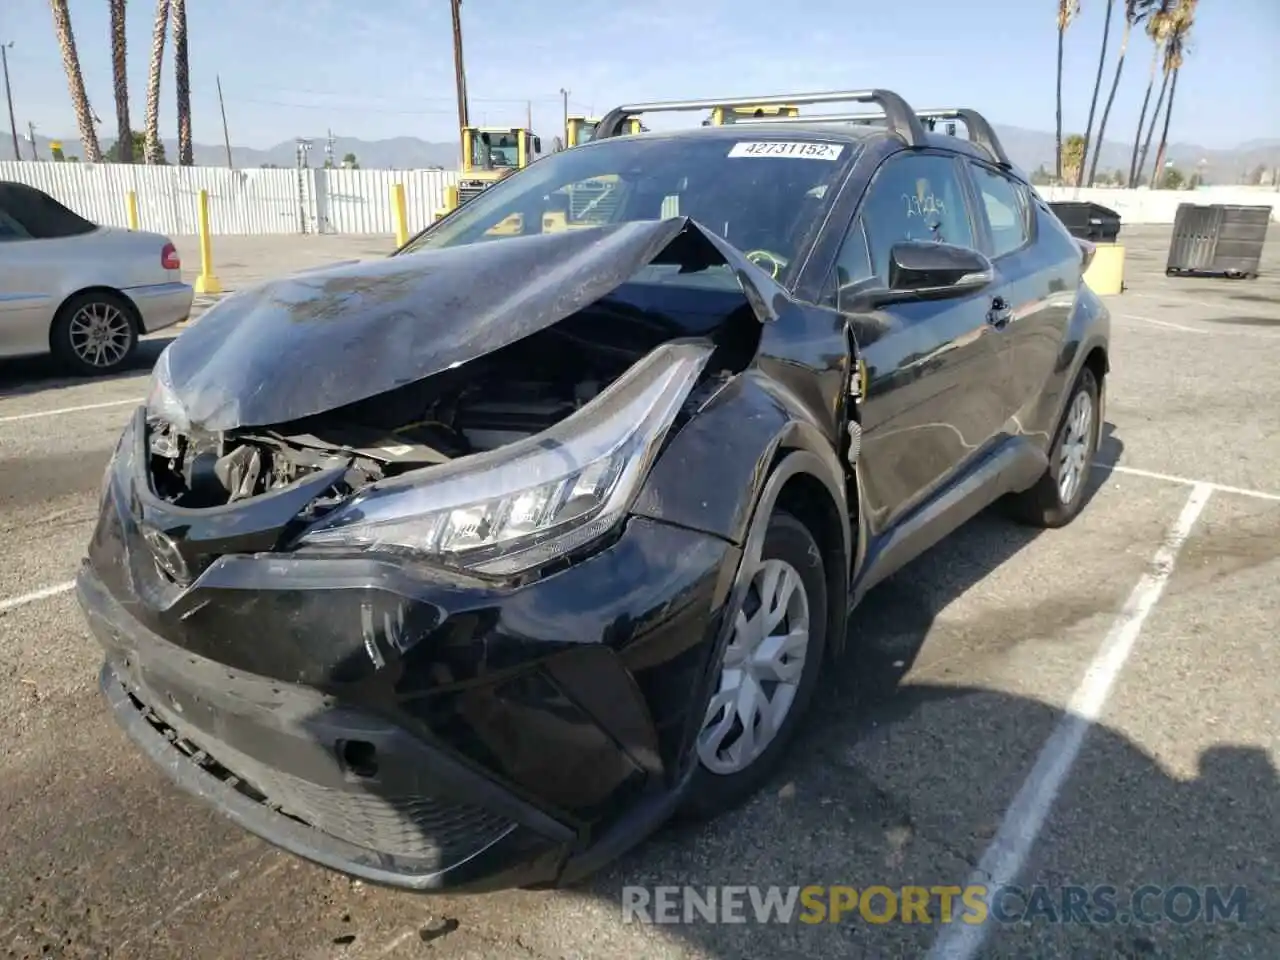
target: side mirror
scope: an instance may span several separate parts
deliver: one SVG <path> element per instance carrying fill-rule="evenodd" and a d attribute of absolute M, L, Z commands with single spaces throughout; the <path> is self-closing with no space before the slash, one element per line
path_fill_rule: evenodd
<path fill-rule="evenodd" d="M 966 294 L 985 287 L 993 280 L 993 268 L 989 259 L 979 251 L 950 244 L 925 241 L 905 241 L 893 245 L 890 252 L 888 288 L 878 292 L 876 298 L 879 304 L 927 299 L 942 299 Z"/>
<path fill-rule="evenodd" d="M 542 151 L 542 147 L 540 137 L 536 136 L 533 139 L 534 153 L 540 154 Z"/>

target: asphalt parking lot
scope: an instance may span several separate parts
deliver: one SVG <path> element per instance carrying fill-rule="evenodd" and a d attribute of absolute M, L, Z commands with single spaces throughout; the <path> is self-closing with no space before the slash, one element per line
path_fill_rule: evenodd
<path fill-rule="evenodd" d="M 1258 281 L 1164 278 L 1168 227 L 1126 228 L 1129 290 L 1110 300 L 1115 329 L 1106 429 L 1089 506 L 1070 528 L 1038 535 L 985 515 L 871 594 L 855 621 L 860 641 L 876 649 L 880 695 L 854 709 L 849 675 L 828 676 L 806 728 L 779 777 L 749 805 L 704 826 L 672 825 L 578 890 L 428 898 L 371 888 L 275 851 L 176 791 L 118 732 L 95 688 L 99 659 L 68 586 L 91 530 L 102 467 L 168 333 L 145 341 L 133 371 L 107 381 L 66 380 L 46 361 L 0 362 L 0 738 L 0 956 L 111 958 L 598 958 L 827 958 L 946 956 L 952 957 L 1280 957 L 1280 270 L 1280 236 L 1275 226 Z M 1114 885 L 1121 903 L 1142 885 L 1245 888 L 1243 921 L 991 924 L 984 945 L 965 924 L 872 923 L 855 913 L 831 924 L 624 924 L 620 905 L 624 885 L 962 885 L 1015 879 L 1024 886 Z M 216 238 L 220 278 L 229 289 L 281 271 L 390 250 L 389 239 Z M 190 242 L 181 251 L 189 268 L 198 262 Z"/>

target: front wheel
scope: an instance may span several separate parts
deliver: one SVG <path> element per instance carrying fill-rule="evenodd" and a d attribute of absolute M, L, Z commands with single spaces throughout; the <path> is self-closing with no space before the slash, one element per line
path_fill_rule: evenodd
<path fill-rule="evenodd" d="M 1078 515 L 1084 504 L 1091 469 L 1098 445 L 1101 427 L 1100 387 L 1092 371 L 1086 368 L 1081 371 L 1074 387 L 1049 455 L 1049 466 L 1035 486 L 1013 497 L 1010 504 L 1014 517 L 1023 523 L 1044 528 L 1063 527 Z"/>
<path fill-rule="evenodd" d="M 812 534 L 798 519 L 783 511 L 776 511 L 770 518 L 761 552 L 738 610 L 726 611 L 734 624 L 696 742 L 698 768 L 681 812 L 693 817 L 710 817 L 736 805 L 753 794 L 774 771 L 810 703 L 824 657 L 828 602 L 822 554 Z"/>

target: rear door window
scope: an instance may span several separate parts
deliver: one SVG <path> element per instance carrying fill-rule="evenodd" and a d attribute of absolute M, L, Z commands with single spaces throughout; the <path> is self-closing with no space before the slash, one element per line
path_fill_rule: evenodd
<path fill-rule="evenodd" d="M 24 184 L 13 182 L 0 183 L 0 208 L 33 239 L 47 239 L 79 235 L 91 232 L 96 229 L 96 225 L 77 214 L 44 192 Z"/>
<path fill-rule="evenodd" d="M 1025 188 L 1006 176 L 981 164 L 971 163 L 970 167 L 991 233 L 993 259 L 1008 255 L 1020 249 L 1031 240 L 1030 218 L 1030 203 Z"/>
<path fill-rule="evenodd" d="M 21 224 L 0 207 L 0 242 L 6 242 L 30 239 L 30 235 Z"/>

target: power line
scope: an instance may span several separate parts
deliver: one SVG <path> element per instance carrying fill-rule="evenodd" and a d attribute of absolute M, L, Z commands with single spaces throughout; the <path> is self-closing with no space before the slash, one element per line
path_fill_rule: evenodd
<path fill-rule="evenodd" d="M 309 104 L 265 99 L 241 97 L 226 97 L 228 101 L 235 103 L 248 103 L 298 109 L 332 111 L 344 109 L 343 105 L 329 104 Z M 390 110 L 358 105 L 351 105 L 345 109 L 358 109 L 362 112 L 389 115 L 413 116 L 444 115 L 452 114 L 454 111 L 447 109 L 425 110 Z"/>
<path fill-rule="evenodd" d="M 322 96 L 338 97 L 356 101 L 357 105 L 374 101 L 386 101 L 396 99 L 381 95 L 339 90 L 326 90 L 295 88 L 276 88 L 275 92 L 283 95 Z M 548 93 L 543 95 L 536 95 L 531 98 L 527 96 L 509 98 L 495 97 L 476 97 L 468 95 L 468 101 L 492 103 L 524 104 L 531 99 L 536 103 L 560 103 L 559 93 Z M 406 99 L 430 103 L 455 103 L 455 96 L 414 96 Z"/>

